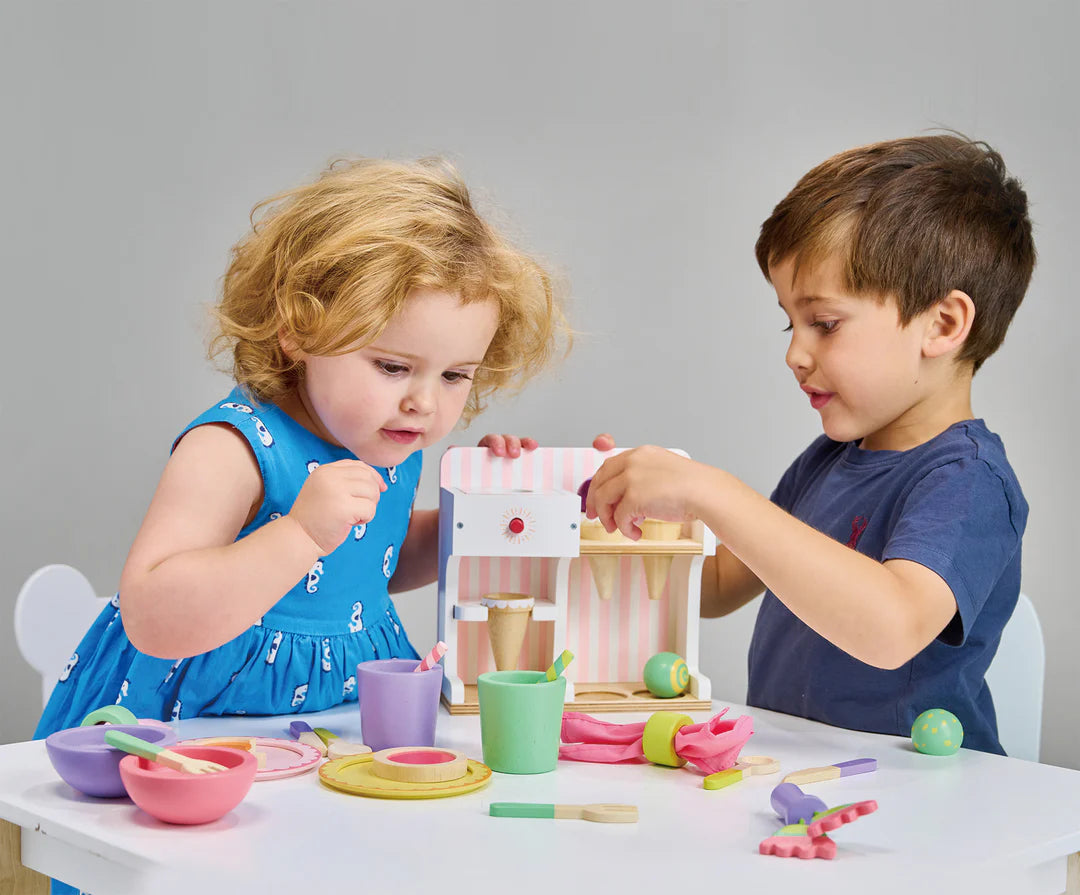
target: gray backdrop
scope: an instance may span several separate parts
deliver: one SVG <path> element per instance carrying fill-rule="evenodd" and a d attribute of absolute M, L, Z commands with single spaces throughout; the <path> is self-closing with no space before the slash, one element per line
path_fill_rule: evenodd
<path fill-rule="evenodd" d="M 1078 487 L 1071 460 L 1076 439 L 1074 254 L 1078 240 L 1078 9 L 1075 2 L 763 2 L 336 3 L 332 2 L 52 3 L 23 1 L 0 12 L 0 52 L 5 136 L 0 146 L 4 354 L 9 384 L 0 397 L 4 494 L 1 614 L 7 619 L 23 579 L 43 563 L 69 562 L 85 572 L 101 594 L 111 593 L 176 431 L 228 388 L 203 358 L 205 310 L 255 201 L 314 175 L 335 155 L 446 155 L 459 165 L 485 208 L 493 210 L 522 244 L 546 256 L 568 284 L 577 341 L 570 358 L 514 400 L 500 402 L 451 443 L 472 443 L 487 430 L 531 433 L 547 444 L 585 444 L 597 430 L 612 430 L 623 445 L 656 441 L 725 467 L 765 493 L 820 426 L 783 363 L 785 320 L 751 253 L 759 223 L 807 168 L 848 146 L 948 126 L 994 143 L 1029 189 L 1040 257 L 1032 288 L 1003 348 L 975 379 L 975 408 L 1003 437 L 1031 504 L 1023 582 L 1044 621 L 1048 659 L 1042 760 L 1080 769 L 1074 565 Z M 733 618 L 704 623 L 703 645 L 717 696 L 742 700 L 753 604 Z M 28 738 L 40 708 L 38 684 L 0 624 L 1 742 Z M 435 592 L 432 586 L 397 599 L 417 646 L 435 641 Z M 429 451 L 419 505 L 436 505 L 439 448 Z"/>

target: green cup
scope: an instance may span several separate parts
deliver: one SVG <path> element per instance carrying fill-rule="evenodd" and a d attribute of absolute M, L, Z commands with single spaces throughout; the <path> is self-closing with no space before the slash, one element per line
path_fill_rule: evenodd
<path fill-rule="evenodd" d="M 480 714 L 483 761 L 495 772 L 516 774 L 535 774 L 553 771 L 557 764 L 566 685 L 566 678 L 560 675 L 553 681 L 547 681 L 545 673 L 537 671 L 498 671 L 480 674 L 477 681 Z"/>

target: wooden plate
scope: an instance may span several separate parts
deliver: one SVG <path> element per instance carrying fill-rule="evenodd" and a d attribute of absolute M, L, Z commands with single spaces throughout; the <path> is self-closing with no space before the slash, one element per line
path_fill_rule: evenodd
<path fill-rule="evenodd" d="M 209 737 L 187 740 L 182 742 L 210 745 L 228 740 L 254 739 L 255 751 L 262 753 L 265 757 L 263 764 L 256 772 L 255 781 L 275 779 L 296 775 L 311 770 L 320 762 L 322 755 L 315 747 L 294 740 L 258 736 L 254 737 L 234 736 L 230 737 Z"/>
<path fill-rule="evenodd" d="M 468 793 L 481 788 L 489 782 L 492 773 L 489 767 L 475 760 L 468 760 L 466 774 L 462 777 L 450 781 L 413 783 L 382 778 L 373 773 L 372 754 L 362 754 L 327 761 L 319 769 L 319 777 L 324 784 L 331 788 L 352 794 L 378 798 L 401 799 L 425 799 L 447 797 Z"/>

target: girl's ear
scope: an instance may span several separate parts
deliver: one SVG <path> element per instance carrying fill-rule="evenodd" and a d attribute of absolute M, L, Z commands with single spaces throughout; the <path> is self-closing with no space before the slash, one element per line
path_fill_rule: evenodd
<path fill-rule="evenodd" d="M 959 350 L 968 336 L 974 321 L 976 310 L 973 302 L 969 295 L 962 291 L 954 289 L 928 311 L 928 324 L 923 345 L 923 356 L 930 358 L 940 357 Z"/>
<path fill-rule="evenodd" d="M 304 352 L 299 349 L 295 340 L 286 331 L 284 327 L 278 329 L 278 337 L 279 343 L 283 351 L 288 358 L 295 363 L 301 362 L 305 357 Z"/>

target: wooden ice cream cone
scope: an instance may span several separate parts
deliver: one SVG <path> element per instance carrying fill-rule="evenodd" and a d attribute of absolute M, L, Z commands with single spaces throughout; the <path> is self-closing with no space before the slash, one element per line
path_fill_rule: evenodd
<path fill-rule="evenodd" d="M 618 568 L 619 559 L 618 555 L 589 555 L 588 560 L 593 580 L 599 597 L 604 600 L 610 600 L 613 596 L 615 576 Z"/>
<path fill-rule="evenodd" d="M 589 554 L 588 560 L 598 595 L 601 599 L 608 600 L 613 596 L 614 582 L 620 556 L 613 554 Z M 580 525 L 581 540 L 617 542 L 626 540 L 619 530 L 608 533 L 598 519 L 589 519 L 582 514 Z"/>
<path fill-rule="evenodd" d="M 652 600 L 660 599 L 667 581 L 672 561 L 672 554 L 660 554 L 658 555 L 643 555 L 642 560 L 646 578 L 648 597 Z M 666 541 L 679 540 L 681 533 L 682 523 L 651 519 L 644 519 L 640 524 L 643 539 Z"/>
<path fill-rule="evenodd" d="M 639 526 L 642 532 L 642 538 L 649 540 L 674 541 L 681 537 L 682 523 L 646 518 L 640 522 Z"/>
<path fill-rule="evenodd" d="M 487 595 L 481 598 L 481 603 L 488 608 L 487 627 L 496 669 L 500 671 L 515 670 L 524 640 L 534 603 L 533 598 L 522 594 L 498 593 Z"/>

